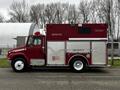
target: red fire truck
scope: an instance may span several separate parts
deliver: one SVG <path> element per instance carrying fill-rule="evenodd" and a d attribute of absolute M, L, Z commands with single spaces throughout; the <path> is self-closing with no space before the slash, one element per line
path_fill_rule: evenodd
<path fill-rule="evenodd" d="M 28 38 L 26 45 L 23 47 L 16 48 L 9 51 L 7 56 L 11 63 L 13 70 L 18 72 L 26 70 L 28 67 L 32 66 L 51 67 L 69 67 L 74 70 L 79 72 L 83 71 L 86 67 L 102 67 L 107 66 L 107 50 L 106 46 L 107 36 L 107 28 L 108 28 L 106 24 L 47 24 L 46 27 L 46 35 L 43 35 L 38 32 L 34 33 L 33 35 L 29 35 Z"/>

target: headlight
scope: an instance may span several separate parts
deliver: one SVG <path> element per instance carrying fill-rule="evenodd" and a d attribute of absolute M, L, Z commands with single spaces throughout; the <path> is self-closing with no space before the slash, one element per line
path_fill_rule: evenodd
<path fill-rule="evenodd" d="M 8 51 L 8 55 L 9 54 L 12 52 Z"/>

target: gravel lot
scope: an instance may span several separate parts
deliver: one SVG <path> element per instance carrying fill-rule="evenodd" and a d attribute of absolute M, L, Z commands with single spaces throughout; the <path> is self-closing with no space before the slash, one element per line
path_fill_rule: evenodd
<path fill-rule="evenodd" d="M 120 90 L 120 69 L 118 68 L 113 68 L 95 69 L 91 69 L 86 71 L 82 73 L 77 73 L 69 71 L 71 70 L 65 69 L 33 69 L 32 71 L 21 73 L 17 73 L 13 72 L 11 68 L 0 68 L 0 90 Z"/>

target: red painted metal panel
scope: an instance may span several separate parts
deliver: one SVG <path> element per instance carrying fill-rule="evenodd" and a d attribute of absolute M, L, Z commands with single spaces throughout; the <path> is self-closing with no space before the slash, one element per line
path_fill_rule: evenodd
<path fill-rule="evenodd" d="M 69 38 L 107 38 L 107 25 L 105 24 L 83 24 L 82 27 L 88 28 L 92 31 L 90 33 L 86 33 L 86 34 L 79 33 L 80 28 L 77 24 L 73 25 L 69 24 L 48 24 L 47 27 L 47 40 L 56 41 L 62 41 L 69 40 Z"/>

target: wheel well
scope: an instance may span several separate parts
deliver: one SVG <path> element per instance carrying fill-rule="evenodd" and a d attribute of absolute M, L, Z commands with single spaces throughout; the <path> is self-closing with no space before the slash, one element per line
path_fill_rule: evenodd
<path fill-rule="evenodd" d="M 26 58 L 22 55 L 17 55 L 14 57 L 13 58 L 14 61 L 16 58 L 23 58 L 25 62 L 27 62 Z"/>
<path fill-rule="evenodd" d="M 88 65 L 88 61 L 86 57 L 82 56 L 75 56 L 71 58 L 69 62 L 69 65 L 71 65 L 73 61 L 79 58 L 80 60 L 81 58 L 81 62 L 82 61 L 87 65 Z"/>

